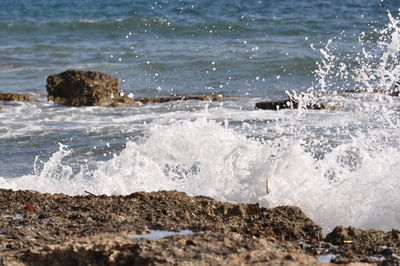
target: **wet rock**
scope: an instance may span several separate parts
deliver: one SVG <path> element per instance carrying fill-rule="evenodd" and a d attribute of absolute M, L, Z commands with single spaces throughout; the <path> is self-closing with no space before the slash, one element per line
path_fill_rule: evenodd
<path fill-rule="evenodd" d="M 298 107 L 298 103 L 293 101 L 289 99 L 284 99 L 286 100 L 270 101 L 260 102 L 256 103 L 255 107 L 258 109 L 271 110 L 275 110 L 286 109 L 290 108 L 297 109 Z"/>
<path fill-rule="evenodd" d="M 162 264 L 175 265 L 248 265 L 252 264 L 273 265 L 320 265 L 316 259 L 311 256 L 305 254 L 292 243 L 279 244 L 265 239 L 248 238 L 228 230 L 218 230 L 200 232 L 190 236 L 171 236 L 160 240 L 154 241 L 143 239 L 136 239 L 128 234 L 101 234 L 81 239 L 73 239 L 59 245 L 52 245 L 37 249 L 28 250 L 23 257 L 24 262 L 35 265 L 158 265 Z"/>
<path fill-rule="evenodd" d="M 293 99 L 290 98 L 285 100 L 271 101 L 260 102 L 256 103 L 255 107 L 258 109 L 270 110 L 291 109 L 298 109 L 300 105 L 299 106 L 299 102 Z M 324 110 L 335 110 L 341 106 L 340 104 L 336 103 L 332 104 L 324 103 L 318 103 L 306 102 L 305 104 L 301 106 L 301 107 L 305 109 Z"/>
<path fill-rule="evenodd" d="M 362 230 L 351 227 L 346 228 L 339 226 L 326 236 L 325 241 L 335 245 L 343 245 L 350 249 L 357 254 L 366 254 L 368 255 L 379 254 L 382 252 L 388 252 L 395 249 L 399 252 L 400 250 L 400 230 L 393 230 L 389 232 L 385 232 L 376 230 Z"/>
<path fill-rule="evenodd" d="M 22 94 L 14 93 L 0 93 L 0 101 L 11 101 L 28 102 L 36 102 L 36 100 L 28 96 Z"/>
<path fill-rule="evenodd" d="M 99 72 L 90 71 L 68 70 L 67 71 L 54 75 L 48 77 L 46 86 L 48 94 L 48 100 L 50 100 L 63 105 L 79 107 L 77 106 L 93 106 L 114 107 L 124 105 L 135 105 L 139 104 L 130 98 L 122 94 L 119 87 L 119 83 L 118 79 Z"/>
<path fill-rule="evenodd" d="M 354 89 L 350 90 L 345 90 L 342 92 L 349 93 L 372 93 L 385 94 L 391 96 L 399 96 L 400 91 L 400 87 L 399 83 L 395 83 L 395 84 L 392 89 L 388 90 L 380 89 L 373 89 L 372 91 L 367 89 L 361 88 Z"/>
<path fill-rule="evenodd" d="M 184 193 L 173 191 L 165 191 L 149 193 L 136 193 L 126 196 L 68 196 L 61 194 L 51 195 L 28 191 L 22 191 L 0 190 L 0 213 L 7 216 L 0 217 L 0 231 L 4 237 L 2 244 L 6 247 L 6 251 L 0 252 L 0 259 L 6 260 L 11 257 L 28 260 L 30 265 L 35 261 L 48 263 L 57 256 L 76 256 L 71 250 L 79 250 L 79 254 L 86 254 L 84 258 L 90 258 L 96 254 L 107 259 L 109 249 L 105 248 L 98 253 L 95 247 L 82 250 L 71 244 L 67 247 L 58 246 L 51 250 L 66 250 L 64 254 L 46 251 L 44 256 L 42 252 L 49 244 L 56 245 L 62 245 L 68 239 L 74 239 L 73 242 L 86 237 L 95 241 L 97 234 L 120 234 L 124 232 L 139 232 L 148 229 L 178 231 L 188 229 L 201 236 L 186 236 L 184 245 L 191 247 L 192 253 L 185 253 L 185 250 L 179 251 L 177 257 L 189 257 L 194 253 L 198 254 L 196 261 L 200 262 L 208 253 L 201 254 L 195 253 L 205 251 L 210 242 L 206 238 L 200 241 L 203 237 L 201 232 L 221 232 L 210 238 L 220 241 L 213 247 L 223 262 L 224 254 L 232 254 L 232 262 L 238 259 L 235 254 L 237 250 L 242 250 L 251 257 L 253 253 L 246 243 L 256 238 L 272 238 L 276 241 L 282 241 L 300 239 L 307 242 L 317 242 L 321 237 L 321 229 L 302 213 L 299 208 L 287 206 L 270 209 L 262 208 L 255 204 L 234 204 L 219 202 L 207 197 L 190 197 Z M 233 244 L 232 250 L 221 245 L 232 235 L 244 241 Z M 115 250 L 127 254 L 126 260 L 136 254 L 131 248 L 135 247 L 137 243 L 121 251 Z M 155 245 L 154 252 L 145 256 L 150 256 L 154 253 L 163 251 L 162 246 Z M 23 208 L 29 204 L 36 206 L 34 211 L 28 211 Z M 168 261 L 172 259 L 167 251 L 162 257 Z M 177 241 L 166 241 L 164 245 L 169 246 Z M 140 247 L 136 252 L 148 248 L 147 244 Z M 290 260 L 295 262 L 297 252 Z M 92 259 L 101 263 L 98 257 Z M 37 256 L 35 250 L 41 250 Z M 249 257 L 243 261 L 251 261 Z M 140 240 L 145 243 L 150 240 Z"/>
<path fill-rule="evenodd" d="M 400 80 L 399 82 L 395 82 L 394 86 L 393 91 L 395 95 L 392 96 L 399 96 L 400 94 Z"/>
<path fill-rule="evenodd" d="M 157 97 L 144 97 L 136 98 L 133 100 L 143 103 L 161 103 L 173 101 L 184 100 L 190 100 L 211 101 L 217 101 L 231 99 L 235 97 L 212 94 L 209 94 L 211 95 L 176 95 Z"/>
<path fill-rule="evenodd" d="M 163 191 L 151 193 L 134 193 L 128 196 L 108 197 L 83 196 L 73 197 L 62 195 L 50 195 L 24 191 L 13 192 L 6 190 L 0 190 L 0 204 L 16 213 L 29 203 L 36 207 L 35 212 L 27 212 L 30 218 L 42 215 L 44 221 L 59 222 L 62 216 L 77 227 L 79 232 L 88 229 L 82 225 L 91 226 L 92 222 L 98 225 L 91 230 L 102 232 L 120 228 L 121 230 L 131 228 L 129 224 L 133 224 L 137 227 L 144 227 L 167 230 L 178 230 L 189 229 L 198 230 L 204 226 L 223 226 L 241 234 L 249 236 L 258 236 L 273 237 L 280 240 L 292 240 L 299 239 L 309 242 L 314 242 L 321 239 L 321 228 L 313 223 L 299 208 L 287 206 L 268 209 L 260 207 L 256 204 L 234 204 L 219 202 L 206 197 L 190 197 L 183 192 L 169 191 Z M 65 228 L 61 226 L 59 233 L 65 234 Z M 56 208 L 58 212 L 50 212 L 51 208 Z M 33 221 L 33 226 L 37 226 L 37 222 Z"/>
<path fill-rule="evenodd" d="M 398 231 L 394 230 L 389 233 L 351 229 L 336 229 L 324 239 L 333 243 L 321 242 L 321 228 L 308 219 L 298 207 L 285 206 L 268 209 L 254 204 L 235 204 L 219 202 L 205 196 L 191 197 L 182 192 L 164 191 L 148 193 L 140 192 L 124 196 L 110 196 L 89 194 L 84 196 L 69 196 L 61 194 L 50 195 L 31 191 L 16 191 L 0 189 L 0 265 L 109 265 L 132 264 L 148 265 L 161 264 L 227 264 L 238 265 L 251 264 L 274 265 L 320 265 L 314 256 L 325 254 L 338 254 L 332 261 L 343 262 L 374 262 L 375 256 L 382 256 L 383 260 L 376 263 L 384 265 L 398 265 Z M 193 234 L 167 236 L 159 240 L 151 240 L 144 238 L 138 238 L 138 234 L 145 235 L 150 229 L 174 231 L 191 230 Z M 350 246 L 345 240 L 358 241 L 359 246 Z M 35 210 L 31 211 L 25 208 L 28 204 L 34 206 Z M 363 242 L 367 243 L 366 248 L 362 247 Z M 373 239 L 383 239 L 374 243 Z"/>

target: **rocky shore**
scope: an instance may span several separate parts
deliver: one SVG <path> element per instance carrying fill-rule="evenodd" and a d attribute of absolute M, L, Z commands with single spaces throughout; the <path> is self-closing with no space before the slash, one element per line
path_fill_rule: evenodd
<path fill-rule="evenodd" d="M 147 97 L 133 98 L 133 96 L 125 95 L 121 90 L 119 86 L 119 80 L 106 74 L 93 71 L 68 70 L 55 75 L 48 76 L 46 86 L 48 94 L 48 100 L 53 101 L 61 105 L 78 107 L 81 106 L 97 106 L 108 107 L 131 106 L 138 106 L 147 103 L 159 103 L 182 100 L 190 100 L 213 101 L 228 99 L 228 97 L 220 95 L 174 95 L 159 97 Z"/>
<path fill-rule="evenodd" d="M 268 265 L 319 265 L 324 262 L 352 265 L 362 265 L 368 263 L 375 265 L 400 265 L 400 230 L 393 230 L 387 233 L 373 230 L 365 231 L 352 228 L 337 227 L 324 238 L 319 227 L 297 207 L 285 206 L 269 209 L 260 207 L 256 204 L 235 204 L 219 202 L 203 196 L 191 197 L 182 192 L 168 191 L 148 193 L 140 192 L 125 196 L 109 196 L 101 195 L 69 196 L 61 194 L 52 195 L 29 191 L 0 190 L 0 265 L 156 265 L 160 264 L 191 265 L 245 265 L 249 264 Z"/>
<path fill-rule="evenodd" d="M 219 95 L 220 94 L 198 95 L 172 95 L 156 97 L 143 97 L 133 98 L 133 95 L 126 95 L 121 91 L 118 78 L 112 77 L 107 74 L 95 71 L 67 70 L 58 74 L 48 76 L 46 85 L 47 93 L 47 99 L 61 105 L 73 107 L 92 106 L 110 107 L 133 106 L 139 106 L 143 104 L 154 103 L 162 103 L 174 101 L 190 100 L 209 101 L 222 101 L 239 97 Z M 254 105 L 256 109 L 270 110 L 293 109 L 326 110 L 335 110 L 343 106 L 341 103 L 326 103 L 308 99 L 304 93 L 296 96 L 291 96 L 286 99 L 258 102 Z M 0 93 L 0 101 L 36 102 L 36 100 L 25 95 L 14 93 Z M 382 90 L 376 90 L 370 91 L 363 89 L 359 89 L 343 91 L 343 93 L 375 93 L 386 94 L 390 96 L 399 96 L 399 84 L 395 82 L 393 90 L 388 91 Z"/>

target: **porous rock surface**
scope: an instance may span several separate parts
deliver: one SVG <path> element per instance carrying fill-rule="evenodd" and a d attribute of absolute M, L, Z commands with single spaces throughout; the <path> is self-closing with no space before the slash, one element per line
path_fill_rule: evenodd
<path fill-rule="evenodd" d="M 226 229 L 202 231 L 190 236 L 181 236 L 177 235 L 158 240 L 137 239 L 126 233 L 111 234 L 107 233 L 79 239 L 71 239 L 65 243 L 58 245 L 50 245 L 40 249 L 32 249 L 25 253 L 23 260 L 33 262 L 33 265 L 91 265 L 210 265 L 314 265 L 320 265 L 316 259 L 304 253 L 295 245 L 289 242 L 282 244 L 278 243 L 272 239 L 254 238 L 247 238 L 239 234 Z"/>
<path fill-rule="evenodd" d="M 16 93 L 0 93 L 0 101 L 11 101 L 28 102 L 36 102 L 36 100 L 28 96 L 22 94 Z"/>
<path fill-rule="evenodd" d="M 388 265 L 399 265 L 400 261 L 400 237 L 400 230 L 394 229 L 388 232 L 385 232 L 377 230 L 361 230 L 351 227 L 346 228 L 338 225 L 334 230 L 325 237 L 325 241 L 341 248 L 336 253 L 344 255 L 337 258 L 333 261 L 342 262 L 347 262 L 349 255 L 356 257 L 360 255 L 379 258 L 386 258 L 384 262 Z M 362 257 L 359 261 L 363 261 Z"/>
<path fill-rule="evenodd" d="M 338 254 L 332 262 L 343 263 L 376 262 L 370 253 L 366 254 L 363 249 L 351 251 L 351 243 L 330 240 L 322 241 L 321 229 L 308 218 L 296 207 L 286 206 L 269 209 L 260 207 L 256 204 L 235 204 L 219 202 L 204 196 L 191 197 L 182 192 L 164 191 L 148 193 L 140 192 L 125 196 L 107 196 L 103 195 L 69 196 L 61 194 L 50 195 L 31 191 L 15 191 L 0 189 L 0 265 L 173 265 L 320 265 L 317 256 L 331 253 Z M 151 230 L 191 230 L 194 234 L 169 236 L 158 240 L 141 239 L 136 236 Z M 390 244 L 391 254 L 387 253 L 380 264 L 397 265 L 398 244 L 391 242 L 382 242 L 378 239 L 372 245 Z"/>
<path fill-rule="evenodd" d="M 94 106 L 113 107 L 123 105 L 135 105 L 137 104 L 130 98 L 122 94 L 119 87 L 119 80 L 106 74 L 93 71 L 68 70 L 55 75 L 48 76 L 46 86 L 48 94 L 48 100 L 50 100 L 63 105 L 79 107 L 80 106 Z"/>

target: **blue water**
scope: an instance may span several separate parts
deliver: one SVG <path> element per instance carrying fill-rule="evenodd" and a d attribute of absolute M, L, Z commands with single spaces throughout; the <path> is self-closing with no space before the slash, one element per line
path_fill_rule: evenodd
<path fill-rule="evenodd" d="M 389 90 L 400 77 L 400 48 L 399 1 L 332 0 L 318 1 L 305 0 L 287 1 L 218 1 L 50 0 L 0 0 L 0 92 L 24 93 L 38 99 L 38 103 L 0 103 L 0 188 L 29 189 L 53 193 L 82 194 L 85 190 L 100 194 L 127 194 L 136 191 L 175 189 L 194 195 L 206 195 L 221 200 L 236 202 L 259 202 L 262 206 L 297 205 L 327 230 L 338 224 L 369 228 L 389 229 L 400 226 L 398 191 L 400 187 L 400 99 L 381 94 L 339 94 L 344 90 L 360 88 Z M 143 105 L 139 107 L 109 108 L 92 107 L 72 108 L 60 106 L 46 100 L 46 77 L 67 69 L 76 69 L 100 71 L 119 78 L 124 93 L 133 93 L 134 97 L 179 94 L 202 94 L 217 93 L 239 97 L 228 101 L 210 103 L 193 101 Z M 286 92 L 325 92 L 318 101 L 339 103 L 340 108 L 334 111 L 290 110 L 272 111 L 254 110 L 257 101 L 285 98 Z M 266 179 L 271 193 L 265 194 Z"/>
<path fill-rule="evenodd" d="M 341 43 L 343 53 L 351 50 L 356 41 L 352 35 L 368 30 L 371 25 L 385 25 L 387 10 L 395 11 L 399 7 L 396 1 L 256 1 L 82 1 L 17 1 L 3 0 L 0 4 L 0 71 L 2 78 L 1 91 L 33 92 L 45 94 L 44 83 L 47 75 L 60 72 L 69 68 L 90 69 L 107 72 L 124 80 L 123 89 L 138 96 L 177 93 L 201 93 L 218 92 L 236 95 L 249 95 L 258 96 L 277 95 L 287 89 L 306 89 L 313 78 L 311 73 L 320 54 L 310 49 L 310 43 L 320 48 L 329 39 L 345 31 L 347 37 Z"/>

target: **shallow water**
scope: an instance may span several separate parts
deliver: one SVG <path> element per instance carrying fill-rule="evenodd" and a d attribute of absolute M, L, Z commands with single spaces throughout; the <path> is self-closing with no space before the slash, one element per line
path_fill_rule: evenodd
<path fill-rule="evenodd" d="M 139 239 L 143 238 L 151 240 L 158 240 L 163 238 L 166 237 L 174 235 L 191 235 L 194 233 L 190 230 L 183 230 L 176 232 L 172 231 L 158 230 L 149 230 L 149 234 L 142 235 L 132 234 L 128 234 L 129 237 L 137 238 Z"/>
<path fill-rule="evenodd" d="M 371 93 L 343 94 L 343 90 L 358 88 L 388 90 L 400 79 L 399 56 L 400 47 L 399 8 L 394 1 L 321 1 L 317 3 L 310 1 L 261 1 L 250 4 L 242 1 L 197 2 L 193 1 L 86 1 L 28 2 L 3 0 L 0 4 L 0 91 L 23 92 L 39 99 L 39 103 L 2 103 L 0 115 L 0 188 L 29 189 L 52 193 L 83 194 L 85 190 L 98 194 L 128 194 L 136 191 L 179 190 L 192 195 L 207 195 L 220 200 L 236 202 L 259 202 L 262 206 L 297 205 L 327 231 L 340 224 L 387 230 L 400 225 L 400 184 L 399 97 Z M 113 109 L 96 107 L 66 108 L 46 101 L 45 81 L 48 75 L 72 68 L 102 71 L 119 78 L 124 92 L 140 96 L 154 96 L 175 93 L 222 93 L 241 97 L 223 102 L 174 102 Z M 258 101 L 283 98 L 293 93 L 307 92 L 311 100 L 343 104 L 338 110 L 286 110 L 274 111 L 254 110 L 254 104 Z M 266 194 L 266 181 L 270 193 Z"/>

